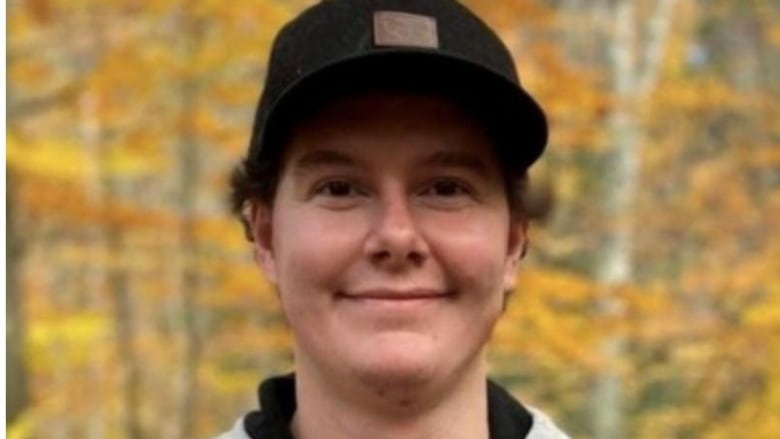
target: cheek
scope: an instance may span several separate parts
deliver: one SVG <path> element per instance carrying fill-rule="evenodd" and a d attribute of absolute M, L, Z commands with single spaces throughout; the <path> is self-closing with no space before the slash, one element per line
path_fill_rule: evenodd
<path fill-rule="evenodd" d="M 474 290 L 473 300 L 490 301 L 495 296 L 502 294 L 504 269 L 507 259 L 508 223 L 499 215 L 493 216 L 465 217 L 450 221 L 439 219 L 429 223 L 427 229 L 432 252 L 441 263 L 450 276 L 470 290 Z"/>
<path fill-rule="evenodd" d="M 488 340 L 496 323 L 502 315 L 504 302 L 504 270 L 507 258 L 508 226 L 499 220 L 487 221 L 483 217 L 478 221 L 459 221 L 455 224 L 439 221 L 430 228 L 428 234 L 434 258 L 438 261 L 451 286 L 459 291 L 459 305 L 453 308 L 453 313 L 447 321 L 447 336 L 442 337 L 454 352 L 460 352 L 465 355 L 474 355 Z"/>
<path fill-rule="evenodd" d="M 330 297 L 333 291 L 339 290 L 342 275 L 360 254 L 359 231 L 360 225 L 356 218 L 350 218 L 342 215 L 338 218 L 303 208 L 297 209 L 277 209 L 280 214 L 274 217 L 274 232 L 273 236 L 274 250 L 277 265 L 279 289 L 285 293 L 283 299 L 292 305 L 299 301 L 306 303 L 320 296 Z"/>

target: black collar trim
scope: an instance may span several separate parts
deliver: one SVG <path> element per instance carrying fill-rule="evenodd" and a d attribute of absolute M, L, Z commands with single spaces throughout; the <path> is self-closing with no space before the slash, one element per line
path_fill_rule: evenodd
<path fill-rule="evenodd" d="M 294 374 L 283 375 L 265 380 L 261 385 L 258 391 L 259 399 L 262 411 L 253 411 L 244 418 L 244 428 L 251 439 L 293 439 L 289 426 L 296 409 L 295 388 L 295 379 Z M 510 439 L 525 438 L 532 426 L 533 418 L 529 411 L 524 407 L 504 389 L 489 379 L 487 383 L 488 401 L 488 419 L 490 439 Z"/>

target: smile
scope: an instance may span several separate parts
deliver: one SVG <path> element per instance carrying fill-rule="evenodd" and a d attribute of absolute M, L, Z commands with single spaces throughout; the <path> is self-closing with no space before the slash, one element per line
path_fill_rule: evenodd
<path fill-rule="evenodd" d="M 336 294 L 337 299 L 353 300 L 358 301 L 387 301 L 391 302 L 420 301 L 427 301 L 431 300 L 444 299 L 452 296 L 452 293 L 425 289 L 403 290 L 394 290 L 376 289 L 374 290 L 364 290 L 352 293 L 340 292 Z"/>
<path fill-rule="evenodd" d="M 434 290 L 421 289 L 409 290 L 391 290 L 379 289 L 377 290 L 363 290 L 352 293 L 340 293 L 336 294 L 336 300 L 347 306 L 373 315 L 375 312 L 396 314 L 397 313 L 415 313 L 445 304 L 453 298 L 455 294 Z"/>

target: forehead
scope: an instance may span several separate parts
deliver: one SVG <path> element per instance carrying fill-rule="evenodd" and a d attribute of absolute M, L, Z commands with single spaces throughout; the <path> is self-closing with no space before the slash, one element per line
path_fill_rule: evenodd
<path fill-rule="evenodd" d="M 493 143 L 488 132 L 478 118 L 458 103 L 438 96 L 401 92 L 374 92 L 341 98 L 324 105 L 303 119 L 295 126 L 284 154 L 284 163 L 288 164 L 300 155 L 318 149 L 346 151 L 364 157 L 387 157 L 397 153 L 425 156 L 436 155 L 440 157 L 458 155 L 483 160 L 486 164 L 498 166 Z"/>

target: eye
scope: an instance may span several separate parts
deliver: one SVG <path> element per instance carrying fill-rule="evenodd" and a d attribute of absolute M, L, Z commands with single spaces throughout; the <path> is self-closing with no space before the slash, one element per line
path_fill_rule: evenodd
<path fill-rule="evenodd" d="M 470 185 L 460 179 L 454 178 L 441 178 L 433 181 L 425 186 L 418 196 L 423 203 L 431 208 L 445 210 L 457 210 L 468 207 L 477 201 L 476 194 Z"/>
<path fill-rule="evenodd" d="M 442 179 L 433 182 L 423 191 L 422 195 L 441 197 L 455 197 L 470 194 L 470 190 L 465 184 L 453 179 Z"/>
<path fill-rule="evenodd" d="M 332 180 L 323 183 L 317 188 L 316 193 L 320 195 L 324 195 L 334 197 L 347 197 L 359 195 L 357 188 L 351 182 L 344 180 Z"/>
<path fill-rule="evenodd" d="M 465 188 L 462 185 L 455 181 L 447 180 L 437 181 L 431 186 L 430 190 L 434 195 L 443 196 L 453 196 L 465 194 L 466 192 Z"/>
<path fill-rule="evenodd" d="M 352 208 L 361 204 L 366 198 L 367 192 L 359 185 L 349 179 L 337 178 L 330 178 L 322 181 L 314 186 L 311 195 L 311 200 L 319 206 L 329 209 L 342 210 Z"/>

